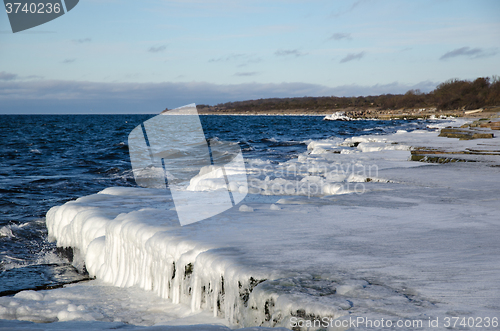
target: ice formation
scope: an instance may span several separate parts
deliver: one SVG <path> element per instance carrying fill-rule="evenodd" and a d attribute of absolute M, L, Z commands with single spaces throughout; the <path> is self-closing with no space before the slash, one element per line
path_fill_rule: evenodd
<path fill-rule="evenodd" d="M 96 195 L 81 198 L 50 210 L 46 216 L 50 239 L 57 239 L 57 245 L 75 248 L 84 261 L 89 274 L 107 283 L 122 287 L 136 286 L 154 293 L 173 302 L 189 305 L 193 311 L 207 310 L 228 320 L 230 324 L 246 326 L 259 325 L 277 326 L 282 322 L 283 317 L 290 316 L 299 308 L 293 302 L 282 297 L 275 302 L 273 294 L 262 290 L 254 290 L 255 286 L 266 279 L 278 277 L 267 270 L 241 264 L 233 251 L 205 241 L 198 227 L 180 228 L 174 214 L 169 207 L 173 206 L 171 199 L 166 198 L 164 190 L 121 188 L 109 188 Z M 323 315 L 339 317 L 344 313 L 334 308 L 323 307 Z M 273 322 L 268 319 L 274 309 L 279 317 Z M 240 211 L 253 211 L 252 207 L 241 205 Z M 273 302 L 274 308 L 265 308 L 267 303 Z"/>
<path fill-rule="evenodd" d="M 440 165 L 408 161 L 412 147 L 423 146 L 454 149 L 477 148 L 481 144 L 499 145 L 498 139 L 461 141 L 437 137 L 437 132 L 421 131 L 401 132 L 392 135 L 359 137 L 308 142 L 308 151 L 291 160 L 277 165 L 261 160 L 247 160 L 249 196 L 240 205 L 202 222 L 180 227 L 171 197 L 162 190 L 153 189 L 114 187 L 51 209 L 47 215 L 48 236 L 62 247 L 73 247 L 90 274 L 104 283 L 121 288 L 138 288 L 185 307 L 193 313 L 207 312 L 226 321 L 231 326 L 291 327 L 291 320 L 326 317 L 340 319 L 350 316 L 372 316 L 392 319 L 425 318 L 466 312 L 471 316 L 492 315 L 499 306 L 497 280 L 500 251 L 498 243 L 498 187 L 492 179 L 498 177 L 498 167 L 487 157 L 484 162 Z M 211 169 L 205 169 L 190 183 L 189 190 L 211 191 L 218 188 L 216 179 L 205 176 Z M 7 303 L 0 300 L 0 317 L 24 316 L 28 320 L 37 320 L 29 314 L 13 315 Z M 26 292 L 13 299 L 40 303 L 48 298 Z M 79 320 L 104 320 L 83 306 Z M 65 303 L 66 316 L 79 313 L 79 304 Z"/>

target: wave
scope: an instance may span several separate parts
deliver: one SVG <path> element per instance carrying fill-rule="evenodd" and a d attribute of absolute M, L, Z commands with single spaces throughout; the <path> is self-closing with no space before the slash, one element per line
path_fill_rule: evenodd
<path fill-rule="evenodd" d="M 328 115 L 323 118 L 323 120 L 334 121 L 350 121 L 354 120 L 353 118 L 346 116 L 344 112 L 335 112 L 334 114 Z"/>

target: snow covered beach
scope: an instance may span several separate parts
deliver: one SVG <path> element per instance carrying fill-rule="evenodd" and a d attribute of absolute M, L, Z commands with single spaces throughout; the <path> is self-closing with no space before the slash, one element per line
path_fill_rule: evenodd
<path fill-rule="evenodd" d="M 278 164 L 257 160 L 247 160 L 250 194 L 243 203 L 247 208 L 237 207 L 202 222 L 183 227 L 178 226 L 171 200 L 163 191 L 137 188 L 111 188 L 52 209 L 47 214 L 48 235 L 60 246 L 76 248 L 76 263 L 85 264 L 87 269 L 97 280 L 53 291 L 21 292 L 13 298 L 0 298 L 0 318 L 50 322 L 63 320 L 150 325 L 176 323 L 184 317 L 184 324 L 219 323 L 234 327 L 259 326 L 297 328 L 300 320 L 317 321 L 323 318 L 341 320 L 351 317 L 361 317 L 375 321 L 383 318 L 395 324 L 399 321 L 439 319 L 443 330 L 445 317 L 498 318 L 500 307 L 498 279 L 500 268 L 499 220 L 498 155 L 478 162 L 435 164 L 409 161 L 411 147 L 470 148 L 500 150 L 499 138 L 467 141 L 438 137 L 438 132 L 419 131 L 401 132 L 391 135 L 378 135 L 308 142 L 308 151 L 297 158 Z M 111 292 L 132 288 L 132 297 L 146 295 L 174 303 L 146 319 L 127 319 L 123 306 L 117 304 L 107 311 L 98 310 L 99 304 L 77 302 L 84 290 L 103 286 Z M 198 178 L 196 189 L 215 188 L 216 179 Z M 140 310 L 152 310 L 152 306 L 130 307 L 129 316 L 141 316 Z M 96 291 L 91 295 L 97 302 L 114 296 L 102 291 Z M 181 311 L 169 319 L 164 316 L 177 309 Z"/>

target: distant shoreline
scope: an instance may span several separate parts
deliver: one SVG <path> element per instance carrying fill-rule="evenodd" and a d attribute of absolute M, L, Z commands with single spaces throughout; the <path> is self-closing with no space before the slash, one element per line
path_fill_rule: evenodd
<path fill-rule="evenodd" d="M 380 120 L 411 119 L 428 119 L 444 117 L 455 117 L 476 119 L 481 118 L 490 118 L 496 115 L 500 112 L 500 107 L 489 107 L 491 108 L 480 109 L 473 111 L 456 110 L 448 111 L 437 111 L 433 109 L 429 110 L 409 109 L 390 110 L 368 109 L 340 109 L 310 112 L 303 109 L 280 110 L 258 111 L 218 111 L 198 109 L 199 115 L 209 115 L 250 116 L 325 116 L 340 112 L 353 119 Z"/>

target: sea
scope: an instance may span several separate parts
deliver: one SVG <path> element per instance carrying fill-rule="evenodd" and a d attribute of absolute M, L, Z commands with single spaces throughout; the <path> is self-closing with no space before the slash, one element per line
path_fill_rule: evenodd
<path fill-rule="evenodd" d="M 71 253 L 64 249 L 58 249 L 54 243 L 48 241 L 45 220 L 46 212 L 52 207 L 80 197 L 96 193 L 111 186 L 136 186 L 132 173 L 127 141 L 128 135 L 134 128 L 155 115 L 0 115 L 0 296 L 12 295 L 23 290 L 51 289 L 88 279 L 85 269 L 76 269 L 71 263 Z M 325 121 L 322 116 L 256 116 L 202 115 L 200 117 L 206 138 L 238 142 L 245 158 L 268 160 L 272 163 L 280 163 L 295 158 L 306 151 L 308 142 L 321 139 L 344 138 L 369 134 L 389 134 L 401 130 L 427 129 L 432 120 L 397 120 L 389 121 L 367 120 L 345 121 Z"/>

